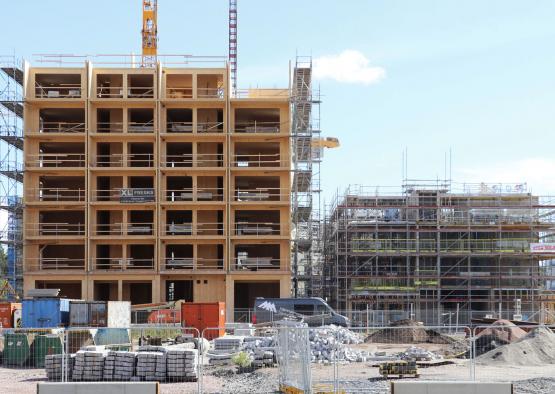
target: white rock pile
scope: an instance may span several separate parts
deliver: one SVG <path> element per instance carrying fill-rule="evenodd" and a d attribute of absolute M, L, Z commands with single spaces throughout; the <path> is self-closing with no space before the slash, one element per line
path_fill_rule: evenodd
<path fill-rule="evenodd" d="M 412 346 L 403 352 L 399 354 L 399 357 L 404 360 L 428 361 L 439 360 L 443 358 L 442 356 L 433 352 L 419 347 Z"/>
<path fill-rule="evenodd" d="M 357 334 L 347 329 L 337 326 L 331 325 L 309 329 L 310 346 L 312 354 L 312 362 L 329 364 L 335 360 L 343 362 L 361 362 L 366 361 L 371 356 L 368 352 L 351 348 L 345 345 L 361 344 L 364 339 Z"/>

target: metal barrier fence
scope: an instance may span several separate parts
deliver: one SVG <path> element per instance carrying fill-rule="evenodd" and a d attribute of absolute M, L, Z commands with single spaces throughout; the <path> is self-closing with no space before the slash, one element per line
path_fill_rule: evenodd
<path fill-rule="evenodd" d="M 139 326 L 127 328 L 6 329 L 0 330 L 0 338 L 3 345 L 2 369 L 27 369 L 26 382 L 40 380 L 73 381 L 156 380 L 163 382 L 162 391 L 203 393 L 224 392 L 241 392 L 241 387 L 251 384 L 247 391 L 264 393 L 293 388 L 309 393 L 389 393 L 388 379 L 400 377 L 436 381 L 511 381 L 526 386 L 526 380 L 540 378 L 553 386 L 551 391 L 530 390 L 523 392 L 550 393 L 555 391 L 555 326 L 497 324 L 484 326 L 398 326 L 341 328 L 335 326 L 309 327 L 291 322 L 256 329 L 246 326 L 204 328 L 201 332 L 195 328 L 172 326 Z"/>

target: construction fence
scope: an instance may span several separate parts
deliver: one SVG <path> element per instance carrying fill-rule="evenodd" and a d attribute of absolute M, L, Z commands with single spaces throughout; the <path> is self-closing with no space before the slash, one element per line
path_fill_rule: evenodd
<path fill-rule="evenodd" d="M 0 330 L 0 339 L 3 346 L 1 370 L 27 370 L 26 381 L 162 381 L 161 390 L 195 393 L 241 392 L 241 385 L 249 385 L 247 392 L 269 392 L 299 390 L 306 393 L 389 393 L 389 380 L 402 378 L 435 381 L 464 381 L 513 382 L 524 387 L 542 382 L 555 391 L 555 326 L 519 325 L 501 323 L 481 326 L 427 326 L 423 325 L 343 328 L 335 326 L 311 327 L 292 322 L 282 322 L 261 329 L 213 327 L 200 331 L 194 328 L 155 326 L 120 328 L 8 329 Z M 19 372 L 13 378 L 22 376 Z"/>

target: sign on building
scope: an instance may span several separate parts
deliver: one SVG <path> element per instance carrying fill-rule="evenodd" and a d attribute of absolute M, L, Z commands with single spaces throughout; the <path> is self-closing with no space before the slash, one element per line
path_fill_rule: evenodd
<path fill-rule="evenodd" d="M 531 242 L 530 247 L 532 253 L 542 253 L 555 254 L 555 243 L 532 243 Z"/>
<path fill-rule="evenodd" d="M 136 203 L 155 202 L 155 193 L 153 188 L 123 188 L 120 192 L 120 203 Z"/>

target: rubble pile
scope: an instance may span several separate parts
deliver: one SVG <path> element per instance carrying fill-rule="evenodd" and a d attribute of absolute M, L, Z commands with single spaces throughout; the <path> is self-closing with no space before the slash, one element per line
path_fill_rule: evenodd
<path fill-rule="evenodd" d="M 363 342 L 362 338 L 357 334 L 347 329 L 332 325 L 311 329 L 309 331 L 309 337 L 312 356 L 312 362 L 323 363 L 329 363 L 335 360 L 346 362 L 360 362 L 365 361 L 371 356 L 368 352 L 350 348 L 345 345 L 359 344 Z"/>
<path fill-rule="evenodd" d="M 447 335 L 442 334 L 434 330 L 425 328 L 422 322 L 418 322 L 413 320 L 402 320 L 394 323 L 389 327 L 377 330 L 366 337 L 365 342 L 372 343 L 404 344 L 432 343 L 437 344 L 451 344 L 457 341 Z"/>
<path fill-rule="evenodd" d="M 438 354 L 419 347 L 411 346 L 406 350 L 398 355 L 401 359 L 405 360 L 428 361 L 440 360 L 444 358 Z"/>

